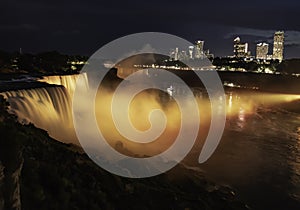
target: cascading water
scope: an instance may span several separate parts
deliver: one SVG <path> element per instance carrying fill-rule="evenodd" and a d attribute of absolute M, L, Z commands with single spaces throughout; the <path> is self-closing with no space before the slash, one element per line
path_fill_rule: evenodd
<path fill-rule="evenodd" d="M 83 76 L 85 78 L 83 87 L 87 88 L 88 86 L 86 75 L 83 74 L 79 75 L 57 76 L 49 76 L 39 80 L 39 81 L 57 85 L 57 86 L 13 91 L 9 91 L 1 93 L 8 101 L 10 105 L 10 112 L 16 114 L 20 122 L 24 123 L 28 123 L 30 122 L 39 127 L 48 131 L 51 136 L 64 142 L 73 143 L 78 144 L 73 125 L 71 109 L 72 98 L 76 85 L 76 81 L 79 76 Z"/>
<path fill-rule="evenodd" d="M 83 81 L 83 84 L 81 84 L 81 88 L 88 88 L 88 83 L 87 74 L 85 73 L 77 75 L 72 75 L 54 76 L 47 76 L 40 79 L 37 81 L 44 82 L 50 84 L 58 85 L 63 86 L 67 89 L 70 95 L 72 96 L 75 90 L 78 77 L 81 77 L 81 80 L 79 81 Z"/>
<path fill-rule="evenodd" d="M 213 156 L 203 165 L 193 165 L 193 160 L 197 160 L 199 155 L 198 144 L 184 163 L 201 169 L 210 177 L 222 183 L 226 183 L 239 190 L 241 195 L 246 202 L 260 209 L 274 209 L 282 204 L 287 204 L 283 209 L 299 209 L 300 195 L 300 143 L 300 114 L 298 106 L 296 113 L 284 110 L 282 104 L 291 105 L 298 105 L 298 103 L 288 103 L 299 99 L 299 95 L 293 95 L 270 93 L 239 91 L 238 89 L 227 93 L 227 125 L 221 143 Z M 64 142 L 78 143 L 73 126 L 71 108 L 72 96 L 74 92 L 76 79 L 81 75 L 73 75 L 69 76 L 55 76 L 45 77 L 39 81 L 52 84 L 57 86 L 5 92 L 1 93 L 10 103 L 10 111 L 16 113 L 20 121 L 25 123 L 30 122 L 48 131 L 51 136 Z M 160 98 L 155 95 L 150 95 L 146 92 L 138 95 L 131 105 L 130 114 L 133 123 L 139 130 L 145 130 L 149 127 L 148 114 L 153 108 L 162 108 L 170 121 L 170 128 L 166 132 L 162 140 L 156 144 L 142 145 L 132 145 L 125 141 L 121 142 L 122 137 L 113 126 L 113 122 L 110 114 L 111 108 L 109 103 L 113 94 L 107 90 L 95 99 L 95 112 L 99 126 L 112 145 L 126 154 L 127 148 L 142 152 L 160 152 L 168 147 L 168 137 L 176 136 L 177 122 L 180 126 L 180 114 L 172 101 L 161 102 Z M 210 120 L 207 111 L 210 105 L 202 95 L 202 91 L 193 93 L 197 97 L 202 118 L 201 125 L 204 129 L 201 134 L 205 136 L 206 122 Z M 86 79 L 82 79 L 82 88 L 88 88 L 88 82 L 86 75 L 82 75 Z M 172 87 L 167 94 L 171 95 L 177 93 L 177 87 Z M 84 129 L 89 133 L 89 125 L 87 124 Z M 79 103 L 87 103 L 83 98 Z"/>

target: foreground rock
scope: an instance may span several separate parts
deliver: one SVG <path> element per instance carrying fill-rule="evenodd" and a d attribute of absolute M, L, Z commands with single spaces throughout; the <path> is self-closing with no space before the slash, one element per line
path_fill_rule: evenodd
<path fill-rule="evenodd" d="M 198 172 L 193 171 L 182 166 L 177 166 L 166 174 L 146 179 L 128 179 L 115 176 L 103 170 L 97 166 L 75 146 L 64 144 L 50 138 L 46 132 L 31 125 L 20 125 L 13 116 L 8 115 L 5 109 L 5 104 L 1 98 L 0 120 L 0 209 L 97 209 L 203 209 L 207 210 L 214 209 L 247 209 L 246 205 L 236 200 L 235 194 L 230 188 L 219 186 L 209 182 Z"/>

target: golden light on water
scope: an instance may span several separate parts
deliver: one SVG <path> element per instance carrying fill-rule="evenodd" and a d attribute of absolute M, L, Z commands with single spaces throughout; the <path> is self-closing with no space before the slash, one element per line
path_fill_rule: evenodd
<path fill-rule="evenodd" d="M 228 111 L 226 112 L 231 113 L 232 108 L 233 104 L 233 98 L 232 93 L 229 94 L 228 105 L 228 110 L 227 108 Z"/>
<path fill-rule="evenodd" d="M 149 129 L 151 125 L 149 119 L 149 115 L 153 109 L 159 109 L 163 111 L 167 119 L 166 129 L 163 132 L 158 139 L 155 139 L 151 142 L 146 144 L 130 141 L 120 134 L 116 128 L 110 112 L 113 93 L 101 90 L 96 99 L 96 108 L 95 112 L 97 117 L 98 126 L 101 130 L 105 138 L 107 139 L 109 144 L 113 147 L 120 150 L 119 152 L 126 153 L 127 149 L 135 154 L 146 155 L 154 155 L 164 151 L 170 147 L 176 138 L 180 128 L 180 112 L 176 103 L 169 103 L 168 108 L 159 103 L 157 94 L 143 92 L 137 95 L 132 101 L 129 108 L 129 118 L 133 126 L 140 131 L 145 131 Z M 154 123 L 160 123 L 158 119 L 154 118 Z M 116 148 L 116 145 L 120 145 L 121 141 L 122 147 Z M 120 106 L 125 106 L 125 104 L 120 104 Z M 125 118 L 123 122 L 127 122 Z M 140 154 L 141 150 L 144 153 Z"/>
<path fill-rule="evenodd" d="M 132 124 L 137 130 L 145 131 L 150 128 L 149 114 L 155 109 L 160 109 L 165 114 L 167 121 L 166 128 L 159 137 L 150 143 L 144 144 L 135 143 L 127 139 L 119 133 L 114 124 L 111 113 L 111 102 L 113 94 L 112 90 L 103 89 L 101 94 L 99 92 L 96 98 L 95 112 L 99 127 L 112 146 L 120 145 L 134 152 L 143 152 L 143 155 L 151 155 L 159 153 L 166 150 L 174 141 L 179 133 L 181 120 L 181 113 L 177 104 L 174 100 L 170 100 L 170 96 L 166 93 L 163 93 L 163 98 L 160 91 L 144 91 L 137 95 L 131 103 L 129 109 L 129 117 Z M 71 113 L 71 103 L 74 83 L 75 79 L 70 76 L 64 80 L 58 77 L 50 77 L 46 80 L 54 84 L 66 85 L 66 89 L 61 88 L 51 89 L 42 89 L 28 90 L 24 91 L 24 95 L 18 96 L 17 91 L 2 93 L 6 98 L 10 98 L 10 102 L 15 105 L 13 107 L 15 113 L 17 113 L 21 120 L 26 119 L 27 121 L 34 122 L 37 126 L 45 129 L 54 137 L 63 141 L 72 142 L 78 144 L 74 131 Z M 259 109 L 277 107 L 277 105 L 288 104 L 294 101 L 300 100 L 300 95 L 253 92 L 245 92 L 232 91 L 226 93 L 226 111 L 227 119 L 235 119 L 241 128 L 246 124 L 249 116 L 257 113 Z M 197 89 L 194 93 L 198 106 L 200 114 L 200 127 L 198 139 L 204 139 L 210 126 L 211 104 L 209 100 L 205 98 L 204 93 Z M 153 118 L 154 122 L 160 123 L 158 118 Z M 189 106 L 189 101 L 185 101 L 184 106 Z M 89 132 L 89 125 L 86 125 L 87 132 Z M 189 121 L 191 125 L 196 122 Z M 63 121 L 65 126 L 60 126 Z M 122 103 L 118 106 L 125 106 Z M 82 100 L 83 105 L 86 100 Z M 68 141 L 65 140 L 68 136 Z"/>
<path fill-rule="evenodd" d="M 267 93 L 263 94 L 256 94 L 253 96 L 263 101 L 266 101 L 266 103 L 276 103 L 291 102 L 295 100 L 299 100 L 300 98 L 300 96 L 295 94 L 280 94 L 270 93 Z"/>
<path fill-rule="evenodd" d="M 151 125 L 149 119 L 149 114 L 155 109 L 162 110 L 166 117 L 167 121 L 166 127 L 163 133 L 156 139 L 149 143 L 145 144 L 133 142 L 121 135 L 116 128 L 111 113 L 111 104 L 113 92 L 106 90 L 102 90 L 100 94 L 99 90 L 96 100 L 96 111 L 98 125 L 105 137 L 109 142 L 111 146 L 122 145 L 121 149 L 131 151 L 135 154 L 139 154 L 142 150 L 142 155 L 147 155 L 151 156 L 163 152 L 171 146 L 179 133 L 181 120 L 181 113 L 177 104 L 174 100 L 164 101 L 162 102 L 159 91 L 144 91 L 135 96 L 129 107 L 129 115 L 130 121 L 135 128 L 143 132 L 150 129 Z M 276 104 L 284 103 L 299 99 L 299 95 L 264 93 L 243 93 L 229 92 L 226 96 L 226 114 L 228 119 L 234 117 L 237 121 L 238 127 L 243 128 L 247 121 L 247 117 L 256 113 L 258 108 L 263 106 L 267 107 Z M 206 98 L 196 97 L 200 114 L 200 127 L 198 139 L 200 139 L 206 135 L 206 131 L 203 131 L 203 127 L 208 130 L 210 124 L 211 102 Z M 154 123 L 160 123 L 159 120 L 154 118 Z M 125 104 L 119 104 L 119 106 L 125 106 Z M 190 121 L 191 124 L 195 122 Z M 188 101 L 186 104 L 188 107 Z"/>

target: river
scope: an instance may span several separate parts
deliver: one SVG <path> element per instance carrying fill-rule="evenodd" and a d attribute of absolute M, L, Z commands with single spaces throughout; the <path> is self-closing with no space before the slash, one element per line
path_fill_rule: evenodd
<path fill-rule="evenodd" d="M 201 169 L 206 176 L 214 181 L 234 188 L 241 199 L 254 209 L 300 209 L 300 107 L 297 102 L 293 110 L 286 108 L 295 103 L 300 97 L 296 95 L 269 93 L 231 89 L 226 90 L 226 110 L 227 116 L 225 130 L 218 148 L 209 160 L 203 164 L 197 164 L 197 159 L 206 133 L 209 126 L 207 112 L 208 106 L 202 89 L 192 88 L 201 109 L 202 128 L 200 127 L 198 139 L 195 146 L 183 163 Z M 52 76 L 44 77 L 41 81 L 59 86 L 55 87 L 46 87 L 24 90 L 10 91 L 1 93 L 10 102 L 10 111 L 16 114 L 22 123 L 32 122 L 37 126 L 48 131 L 51 136 L 63 142 L 79 144 L 74 131 L 72 116 L 72 98 L 75 88 L 76 79 L 80 76 L 84 78 L 83 88 L 88 88 L 88 81 L 85 75 L 74 75 L 70 76 Z M 167 124 L 166 131 L 158 141 L 146 147 L 130 143 L 119 134 L 112 125 L 113 121 L 109 115 L 107 102 L 111 100 L 111 93 L 107 91 L 97 97 L 96 101 L 98 109 L 96 113 L 99 125 L 104 118 L 106 123 L 98 126 L 108 138 L 112 146 L 118 145 L 120 141 L 125 145 L 126 151 L 130 151 L 136 154 L 143 150 L 142 155 L 152 155 L 158 153 L 167 148 L 172 144 L 171 138 L 177 135 L 180 118 L 175 102 L 171 100 L 163 100 L 157 92 L 147 92 L 140 94 L 132 104 L 133 108 L 130 113 L 133 122 L 139 130 L 148 129 L 147 114 L 153 108 L 163 109 L 170 122 Z"/>

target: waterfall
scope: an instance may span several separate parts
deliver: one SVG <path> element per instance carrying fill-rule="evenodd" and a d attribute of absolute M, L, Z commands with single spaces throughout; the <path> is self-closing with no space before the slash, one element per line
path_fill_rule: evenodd
<path fill-rule="evenodd" d="M 88 87 L 88 83 L 87 74 L 85 73 L 81 74 L 74 75 L 52 76 L 46 76 L 41 79 L 37 80 L 40 82 L 44 82 L 50 84 L 58 85 L 63 86 L 67 89 L 70 95 L 72 96 L 75 90 L 76 86 L 77 79 L 82 76 L 82 80 L 80 81 L 84 81 L 84 83 L 83 85 L 82 83 L 80 88 L 84 88 L 87 89 Z"/>
<path fill-rule="evenodd" d="M 47 87 L 13 91 L 9 91 L 1 93 L 8 101 L 10 105 L 9 112 L 16 114 L 20 122 L 26 124 L 30 122 L 40 128 L 47 130 L 50 136 L 67 143 L 78 143 L 75 133 L 72 118 L 72 97 L 76 87 L 76 81 L 79 76 L 83 76 L 85 79 L 85 83 L 81 85 L 86 88 L 89 87 L 85 73 L 80 75 L 54 76 L 48 76 L 38 81 L 59 85 L 54 87 Z"/>

